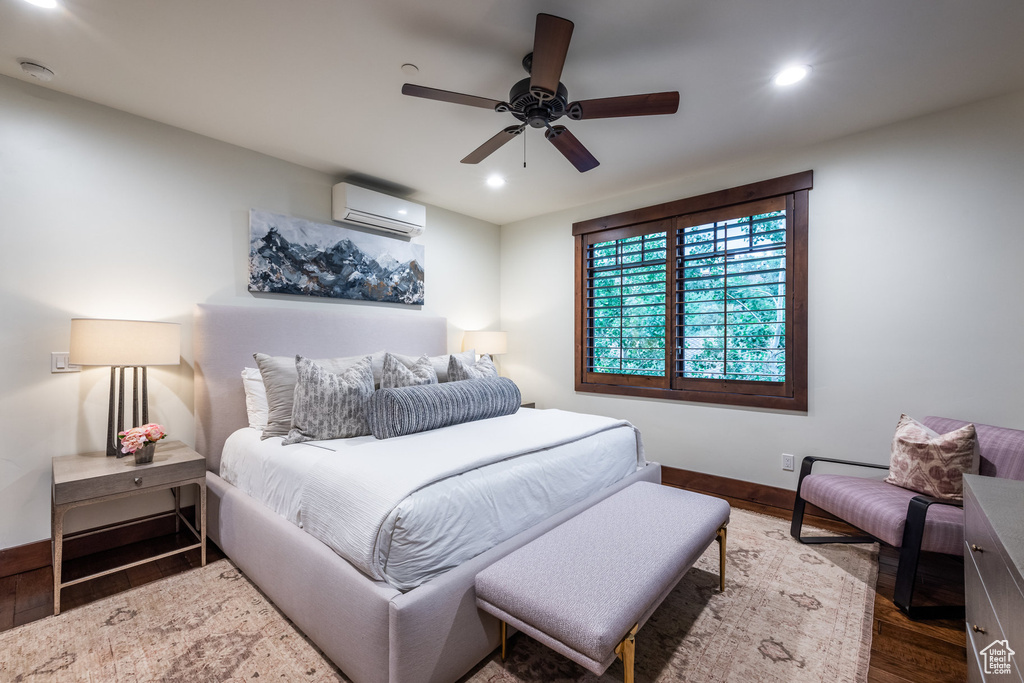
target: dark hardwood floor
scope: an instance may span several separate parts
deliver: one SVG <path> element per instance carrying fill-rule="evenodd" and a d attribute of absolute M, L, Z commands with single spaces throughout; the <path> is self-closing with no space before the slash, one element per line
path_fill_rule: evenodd
<path fill-rule="evenodd" d="M 868 683 L 961 683 L 967 680 L 965 623 L 961 620 L 937 620 L 913 621 L 906 617 L 892 602 L 898 561 L 898 550 L 882 546 L 879 557 L 879 569 L 875 598 L 871 656 Z M 913 604 L 963 604 L 963 561 L 959 558 L 925 553 L 921 560 Z M 719 495 L 734 507 L 791 520 L 790 510 Z M 851 533 L 855 530 L 844 523 L 818 517 L 807 516 L 804 523 L 842 533 Z"/>
<path fill-rule="evenodd" d="M 200 551 L 196 549 L 68 587 L 62 590 L 61 605 L 62 613 L 104 597 L 200 566 Z M 53 573 L 49 566 L 0 579 L 0 632 L 51 615 L 53 611 Z M 64 566 L 66 575 L 94 571 L 101 566 L 109 567 L 138 558 L 140 552 L 153 554 L 166 549 L 169 537 L 165 536 L 66 562 Z M 207 542 L 207 562 L 213 562 L 225 556 L 213 543 Z M 195 542 L 195 537 L 186 537 L 183 532 L 177 542 Z"/>
<path fill-rule="evenodd" d="M 872 683 L 925 683 L 958 682 L 966 680 L 966 647 L 964 622 L 957 620 L 910 621 L 893 605 L 892 600 L 898 557 L 896 550 L 883 547 L 879 559 L 879 572 L 876 590 L 870 666 L 868 680 Z M 199 552 L 194 550 L 188 553 L 177 555 L 66 588 L 62 594 L 62 612 L 130 588 L 136 587 L 199 566 Z M 52 614 L 52 572 L 48 567 L 0 579 L 0 632 Z M 917 591 L 925 604 L 963 600 L 963 567 L 956 557 L 931 556 L 922 561 Z M 733 507 L 788 519 L 791 511 L 761 504 L 725 497 Z M 808 518 L 808 523 L 838 531 L 850 529 L 841 523 L 819 518 Z M 71 562 L 95 563 L 103 561 L 120 562 L 116 550 L 107 552 L 104 558 L 85 557 Z M 208 543 L 208 563 L 224 557 L 217 547 Z M 166 544 L 166 538 L 143 542 L 158 548 Z M 74 569 L 89 572 L 89 566 Z M 140 550 L 136 546 L 130 553 L 134 555 Z"/>

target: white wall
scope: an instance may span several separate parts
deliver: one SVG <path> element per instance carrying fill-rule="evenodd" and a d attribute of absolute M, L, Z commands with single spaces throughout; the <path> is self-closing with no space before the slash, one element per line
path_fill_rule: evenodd
<path fill-rule="evenodd" d="M 252 207 L 330 223 L 331 176 L 5 77 L 0 77 L 0 319 L 0 436 L 0 549 L 49 537 L 50 457 L 102 448 L 106 427 L 108 370 L 94 367 L 79 374 L 49 374 L 49 352 L 68 350 L 71 317 L 109 317 L 175 321 L 183 323 L 182 366 L 150 369 L 151 420 L 166 424 L 171 438 L 193 443 L 191 344 L 190 316 L 197 302 L 320 308 L 360 306 L 360 313 L 447 316 L 451 349 L 458 350 L 463 329 L 495 327 L 499 316 L 499 235 L 497 226 L 428 206 L 426 234 L 417 240 L 425 245 L 426 303 L 422 310 L 295 297 L 255 297 L 247 292 L 248 210 Z M 66 523 L 70 529 L 136 516 L 165 505 L 169 497 L 158 494 L 113 505 L 72 511 Z"/>
<path fill-rule="evenodd" d="M 635 423 L 643 433 L 649 458 L 670 466 L 794 489 L 797 474 L 781 471 L 782 452 L 887 462 L 889 441 L 901 411 L 913 416 L 940 415 L 1024 429 L 1024 266 L 1024 93 L 1018 93 L 799 150 L 786 155 L 704 173 L 658 187 L 505 226 L 501 229 L 502 327 L 509 332 L 509 353 L 503 357 L 503 371 L 518 382 L 525 400 L 551 407 L 622 417 Z M 809 412 L 800 414 L 580 393 L 573 391 L 573 222 L 788 174 L 808 169 L 815 171 L 809 218 Z"/>

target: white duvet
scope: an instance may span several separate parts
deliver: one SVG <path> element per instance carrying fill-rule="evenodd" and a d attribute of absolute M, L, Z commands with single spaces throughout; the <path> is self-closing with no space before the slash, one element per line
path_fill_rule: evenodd
<path fill-rule="evenodd" d="M 627 476 L 645 464 L 639 435 L 630 424 L 609 418 L 552 410 L 520 410 L 516 414 L 387 440 L 370 437 L 281 446 L 279 438 L 259 442 L 254 429 L 240 430 L 226 443 L 220 471 L 223 477 L 309 532 L 368 575 L 406 591 L 451 568 Z"/>

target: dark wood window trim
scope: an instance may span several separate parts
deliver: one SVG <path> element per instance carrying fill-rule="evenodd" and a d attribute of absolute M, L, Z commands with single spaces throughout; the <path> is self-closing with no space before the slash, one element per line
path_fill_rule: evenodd
<path fill-rule="evenodd" d="M 579 222 L 573 225 L 575 240 L 575 391 L 800 411 L 807 411 L 807 261 L 808 193 L 813 186 L 813 171 L 806 171 L 761 182 Z M 666 300 L 666 371 L 664 376 L 635 376 L 589 372 L 587 333 L 587 248 L 593 243 L 666 230 L 673 236 L 676 228 L 693 220 L 704 219 L 730 207 L 773 198 L 785 198 L 787 213 L 786 382 L 742 382 L 734 380 L 688 379 L 674 378 L 674 280 L 670 278 Z M 670 238 L 669 252 L 674 254 L 674 238 Z"/>

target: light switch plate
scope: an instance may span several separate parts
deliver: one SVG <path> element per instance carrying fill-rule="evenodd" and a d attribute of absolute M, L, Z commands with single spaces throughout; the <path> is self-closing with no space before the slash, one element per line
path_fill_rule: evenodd
<path fill-rule="evenodd" d="M 81 366 L 71 364 L 69 360 L 69 352 L 51 352 L 51 373 L 61 373 L 80 372 Z"/>

